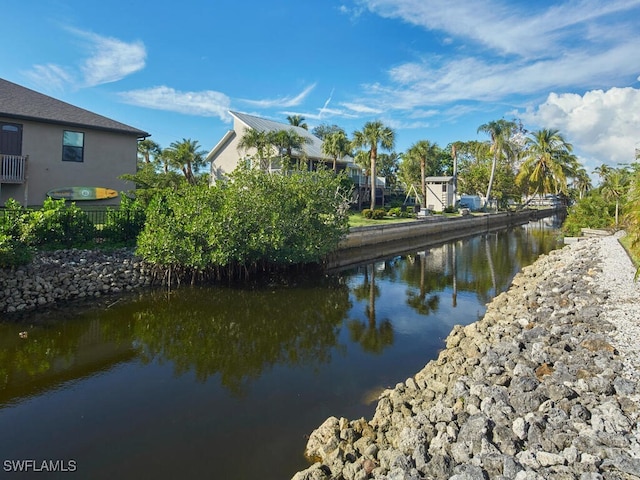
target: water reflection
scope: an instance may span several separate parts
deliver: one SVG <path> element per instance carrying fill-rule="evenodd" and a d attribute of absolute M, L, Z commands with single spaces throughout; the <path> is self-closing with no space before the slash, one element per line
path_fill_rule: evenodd
<path fill-rule="evenodd" d="M 143 295 L 134 302 L 103 311 L 90 310 L 65 319 L 48 320 L 27 330 L 26 338 L 20 338 L 19 325 L 0 324 L 0 404 L 13 394 L 22 394 L 21 386 L 28 377 L 54 378 L 59 371 L 82 369 L 79 364 L 95 364 L 99 358 L 118 360 L 135 356 L 144 363 L 170 362 L 177 376 L 192 371 L 201 383 L 212 375 L 219 375 L 221 384 L 236 394 L 240 394 L 245 384 L 276 364 L 318 366 L 331 360 L 331 351 L 336 347 L 339 328 L 350 307 L 349 290 L 339 277 L 329 277 L 311 285 L 300 285 L 292 289 L 279 287 L 251 289 L 216 288 L 186 288 L 169 294 L 160 290 Z"/>
<path fill-rule="evenodd" d="M 406 379 L 436 356 L 453 324 L 467 324 L 481 317 L 490 298 L 507 288 L 516 272 L 559 244 L 556 234 L 540 222 L 509 230 L 418 249 L 322 278 L 307 279 L 292 287 L 270 286 L 248 289 L 214 287 L 179 289 L 172 294 L 149 292 L 93 305 L 29 315 L 20 323 L 0 323 L 0 430 L 14 432 L 10 439 L 0 437 L 0 451 L 12 458 L 32 458 L 35 454 L 56 458 L 79 458 L 85 475 L 94 478 L 185 477 L 184 466 L 189 463 L 192 475 L 216 478 L 287 478 L 306 465 L 301 454 L 305 436 L 329 415 L 356 418 L 373 414 L 376 392 Z M 101 448 L 87 449 L 85 444 L 114 444 L 108 463 Z M 64 431 L 64 442 L 51 441 L 49 431 Z M 181 467 L 167 453 L 176 451 L 181 455 Z"/>
<path fill-rule="evenodd" d="M 352 292 L 357 300 L 368 299 L 365 309 L 365 313 L 367 318 L 367 323 L 354 319 L 350 320 L 347 325 L 349 329 L 351 341 L 361 345 L 364 351 L 375 354 L 380 354 L 385 348 L 393 343 L 394 337 L 391 321 L 387 318 L 382 319 L 378 321 L 376 317 L 376 298 L 380 296 L 380 290 L 376 283 L 375 279 L 376 271 L 375 264 L 364 266 L 364 271 L 362 284 L 352 288 Z"/>

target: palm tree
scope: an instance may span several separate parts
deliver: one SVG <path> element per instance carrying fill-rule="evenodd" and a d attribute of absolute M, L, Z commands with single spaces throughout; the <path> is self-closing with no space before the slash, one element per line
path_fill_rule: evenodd
<path fill-rule="evenodd" d="M 138 154 L 140 154 L 145 164 L 151 164 L 151 156 L 155 158 L 159 157 L 161 153 L 161 148 L 159 144 L 152 140 L 147 138 L 138 142 L 137 147 Z"/>
<path fill-rule="evenodd" d="M 594 173 L 597 173 L 600 178 L 604 180 L 609 173 L 611 169 L 612 168 L 605 164 L 602 164 L 594 169 Z"/>
<path fill-rule="evenodd" d="M 350 143 L 344 131 L 336 131 L 328 134 L 324 139 L 322 145 L 322 153 L 329 156 L 333 159 L 333 167 L 334 173 L 337 169 L 337 160 L 344 157 L 350 153 Z"/>
<path fill-rule="evenodd" d="M 352 144 L 354 148 L 368 148 L 370 164 L 371 196 L 370 208 L 373 210 L 375 208 L 376 178 L 376 161 L 379 146 L 386 150 L 393 150 L 395 142 L 395 133 L 390 127 L 386 127 L 381 121 L 374 121 L 366 123 L 361 131 L 354 131 Z"/>
<path fill-rule="evenodd" d="M 480 126 L 477 131 L 486 133 L 490 135 L 490 150 L 493 155 L 491 171 L 486 195 L 485 206 L 490 202 L 491 196 L 491 192 L 496 170 L 498 159 L 502 157 L 507 157 L 511 155 L 513 149 L 510 140 L 513 133 L 517 130 L 518 125 L 514 122 L 501 119 L 496 121 L 491 121 Z"/>
<path fill-rule="evenodd" d="M 194 186 L 197 182 L 194 172 L 197 173 L 200 168 L 205 164 L 205 156 L 207 152 L 201 149 L 198 140 L 184 139 L 179 142 L 172 142 L 167 151 L 171 164 L 182 171 L 188 183 Z"/>
<path fill-rule="evenodd" d="M 523 156 L 524 160 L 516 177 L 516 183 L 527 187 L 528 193 L 532 193 L 532 197 L 539 194 L 560 193 L 568 194 L 567 178 L 576 174 L 578 167 L 576 157 L 571 154 L 572 145 L 565 140 L 558 130 L 552 129 L 542 129 L 531 134 L 526 138 Z"/>
<path fill-rule="evenodd" d="M 434 158 L 437 154 L 438 146 L 426 140 L 421 140 L 411 146 L 405 155 L 419 159 L 420 167 L 420 179 L 422 199 L 422 206 L 425 207 L 427 195 L 426 184 L 426 169 L 427 161 Z"/>
<path fill-rule="evenodd" d="M 256 149 L 256 155 L 260 168 L 264 170 L 268 169 L 269 157 L 270 142 L 266 132 L 248 128 L 238 142 L 237 149 L 245 151 L 252 149 Z"/>
<path fill-rule="evenodd" d="M 308 130 L 308 126 L 305 122 L 304 123 L 305 119 L 303 116 L 299 115 L 291 115 L 286 117 L 290 125 L 300 127 L 306 130 Z"/>
<path fill-rule="evenodd" d="M 304 154 L 302 150 L 304 145 L 310 143 L 310 139 L 297 133 L 294 129 L 273 131 L 266 135 L 268 142 L 276 148 L 280 154 L 283 161 L 282 166 L 283 171 L 289 171 L 291 161 L 293 154 L 293 150 L 297 150 Z"/>
<path fill-rule="evenodd" d="M 618 226 L 619 216 L 619 208 L 620 200 L 625 196 L 629 189 L 630 183 L 630 175 L 628 170 L 623 168 L 609 168 L 601 186 L 601 192 L 606 201 L 614 200 L 616 205 L 615 208 L 615 225 Z"/>
<path fill-rule="evenodd" d="M 585 168 L 581 167 L 576 170 L 574 178 L 573 186 L 578 192 L 579 199 L 582 199 L 588 192 L 592 187 L 591 180 Z"/>

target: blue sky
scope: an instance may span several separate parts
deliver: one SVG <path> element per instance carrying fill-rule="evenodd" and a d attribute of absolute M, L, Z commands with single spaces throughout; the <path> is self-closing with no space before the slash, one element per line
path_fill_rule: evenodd
<path fill-rule="evenodd" d="M 480 124 L 499 119 L 521 119 L 526 129 L 559 128 L 589 171 L 601 164 L 632 163 L 635 148 L 640 148 L 640 0 L 607 0 L 528 1 L 512 0 L 237 0 L 129 1 L 23 0 L 19 2 L 3 2 L 0 59 L 0 77 L 147 131 L 163 147 L 183 138 L 196 139 L 209 151 L 232 125 L 228 109 L 286 122 L 287 115 L 302 114 L 311 127 L 324 123 L 341 125 L 349 134 L 371 120 L 381 120 L 396 131 L 396 151 L 402 151 L 423 138 L 443 146 L 455 140 L 486 140 L 486 135 L 476 133 Z"/>

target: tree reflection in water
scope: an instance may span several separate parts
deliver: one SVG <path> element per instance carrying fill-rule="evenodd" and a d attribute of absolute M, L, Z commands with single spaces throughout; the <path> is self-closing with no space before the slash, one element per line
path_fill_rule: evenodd
<path fill-rule="evenodd" d="M 362 284 L 352 289 L 353 293 L 357 300 L 368 300 L 368 304 L 365 308 L 365 312 L 368 321 L 365 323 L 355 319 L 349 321 L 348 326 L 351 340 L 361 345 L 364 351 L 369 353 L 380 354 L 388 346 L 393 344 L 394 338 L 393 328 L 390 319 L 384 319 L 378 324 L 376 317 L 376 298 L 380 296 L 380 289 L 375 283 L 375 274 L 376 276 L 375 264 L 365 265 L 363 280 Z M 367 274 L 371 268 L 371 275 Z"/>
<path fill-rule="evenodd" d="M 308 286 L 245 289 L 231 288 L 182 288 L 168 295 L 165 290 L 142 293 L 132 302 L 121 301 L 113 308 L 89 309 L 86 305 L 80 313 L 61 312 L 60 318 L 50 318 L 34 327 L 12 324 L 0 324 L 0 401 L 24 394 L 26 382 L 32 390 L 48 389 L 64 370 L 66 375 L 86 376 L 96 364 L 111 365 L 136 356 L 144 363 L 172 363 L 178 376 L 191 371 L 200 382 L 213 375 L 219 375 L 221 383 L 234 394 L 242 394 L 245 384 L 275 365 L 320 365 L 331 361 L 331 348 L 336 347 L 340 328 L 351 306 L 348 287 L 337 277 L 328 277 L 324 281 Z M 19 339 L 18 330 L 29 328 L 28 339 Z"/>
<path fill-rule="evenodd" d="M 192 370 L 200 381 L 219 373 L 221 383 L 235 394 L 240 394 L 247 381 L 260 376 L 262 372 L 277 364 L 296 365 L 319 365 L 330 361 L 330 350 L 336 346 L 339 329 L 350 307 L 348 288 L 335 280 L 330 288 L 310 288 L 245 290 L 241 289 L 183 289 L 176 298 L 158 295 L 154 305 L 136 312 L 132 336 L 139 344 L 140 355 L 146 361 L 171 361 L 178 375 Z"/>

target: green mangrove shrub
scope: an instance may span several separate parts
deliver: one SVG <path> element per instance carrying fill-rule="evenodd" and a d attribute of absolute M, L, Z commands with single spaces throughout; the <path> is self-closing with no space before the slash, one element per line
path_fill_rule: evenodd
<path fill-rule="evenodd" d="M 108 209 L 106 213 L 105 223 L 101 230 L 97 235 L 110 244 L 117 245 L 134 246 L 137 238 L 144 227 L 146 216 L 146 208 L 140 200 L 130 198 L 126 194 L 122 193 L 119 209 Z"/>
<path fill-rule="evenodd" d="M 44 202 L 42 209 L 31 211 L 28 215 L 24 231 L 24 239 L 28 244 L 45 248 L 61 248 L 82 247 L 93 242 L 95 231 L 95 227 L 85 212 L 73 203 L 65 205 L 65 199 L 55 200 L 48 197 Z"/>
<path fill-rule="evenodd" d="M 567 217 L 563 224 L 562 229 L 564 235 L 571 236 L 581 236 L 581 228 L 607 228 L 613 226 L 615 219 L 614 215 L 615 205 L 605 201 L 602 195 L 597 192 L 593 192 L 578 201 L 576 204 L 569 208 Z"/>
<path fill-rule="evenodd" d="M 0 268 L 22 265 L 30 262 L 33 256 L 33 250 L 24 240 L 24 235 L 27 216 L 26 210 L 14 199 L 9 199 L 5 204 L 4 208 L 0 213 Z"/>
<path fill-rule="evenodd" d="M 149 205 L 145 226 L 138 239 L 137 254 L 154 265 L 168 283 L 190 278 L 194 282 L 199 278 L 241 277 L 300 264 L 320 262 L 324 256 L 334 250 L 348 228 L 348 193 L 341 186 L 341 178 L 328 171 L 306 172 L 296 171 L 289 175 L 268 174 L 256 169 L 240 168 L 231 174 L 228 181 L 211 186 L 194 186 L 156 196 Z"/>

